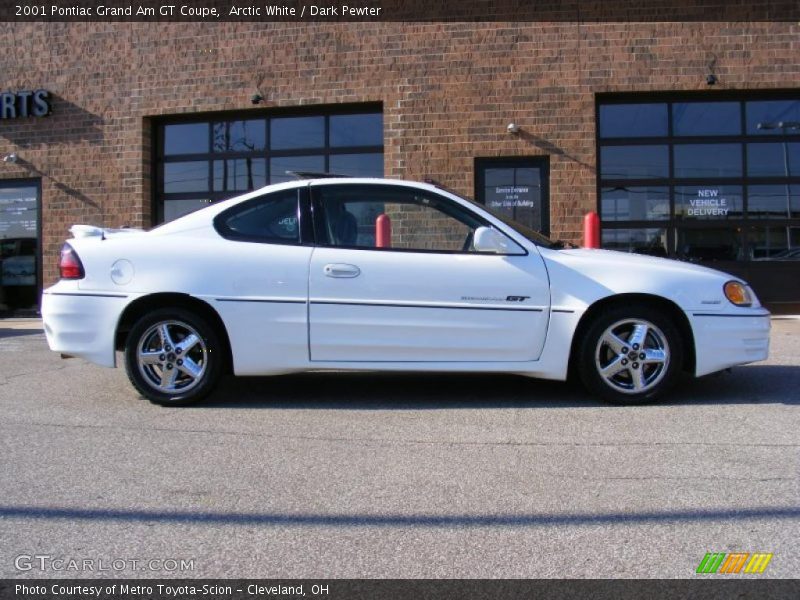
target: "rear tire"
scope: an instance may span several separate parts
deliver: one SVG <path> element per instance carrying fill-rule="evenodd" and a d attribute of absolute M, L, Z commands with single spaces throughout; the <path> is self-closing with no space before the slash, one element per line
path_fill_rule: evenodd
<path fill-rule="evenodd" d="M 587 389 L 610 403 L 625 405 L 640 404 L 654 401 L 675 383 L 683 362 L 683 343 L 679 331 L 670 318 L 661 311 L 646 305 L 637 304 L 630 306 L 618 306 L 605 311 L 594 319 L 585 333 L 579 347 L 578 368 L 581 379 Z"/>
<path fill-rule="evenodd" d="M 219 335 L 213 326 L 192 311 L 180 308 L 167 308 L 151 312 L 140 318 L 132 327 L 127 338 L 125 349 L 125 365 L 129 380 L 142 396 L 154 403 L 166 406 L 179 406 L 195 403 L 209 394 L 218 382 L 223 367 L 223 353 Z"/>

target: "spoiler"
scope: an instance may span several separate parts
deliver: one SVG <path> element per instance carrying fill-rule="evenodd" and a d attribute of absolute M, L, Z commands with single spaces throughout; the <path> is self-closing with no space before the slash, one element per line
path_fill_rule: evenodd
<path fill-rule="evenodd" d="M 133 228 L 104 228 L 91 225 L 77 224 L 68 229 L 74 238 L 79 238 L 98 237 L 102 239 L 122 234 L 139 233 L 145 232 L 143 229 Z"/>

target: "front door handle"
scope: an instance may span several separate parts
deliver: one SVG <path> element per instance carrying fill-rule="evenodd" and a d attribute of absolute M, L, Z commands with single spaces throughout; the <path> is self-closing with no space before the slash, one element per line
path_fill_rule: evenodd
<path fill-rule="evenodd" d="M 353 278 L 359 276 L 361 272 L 357 266 L 349 264 L 338 263 L 336 264 L 328 264 L 324 266 L 323 271 L 326 276 L 337 278 Z"/>

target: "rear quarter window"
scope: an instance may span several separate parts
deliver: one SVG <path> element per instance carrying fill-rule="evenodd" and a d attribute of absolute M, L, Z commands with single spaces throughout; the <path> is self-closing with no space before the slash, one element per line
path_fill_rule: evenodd
<path fill-rule="evenodd" d="M 281 244 L 300 244 L 300 215 L 297 189 L 291 189 L 249 200 L 230 208 L 216 217 L 214 221 L 215 228 L 222 237 L 233 240 Z"/>

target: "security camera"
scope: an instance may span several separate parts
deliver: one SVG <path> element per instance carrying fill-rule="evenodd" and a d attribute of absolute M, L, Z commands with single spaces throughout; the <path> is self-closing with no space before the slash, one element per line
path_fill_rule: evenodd
<path fill-rule="evenodd" d="M 264 99 L 262 95 L 258 93 L 256 93 L 251 96 L 251 103 L 255 105 L 257 105 L 261 103 Z"/>
<path fill-rule="evenodd" d="M 3 162 L 10 163 L 16 163 L 18 159 L 18 157 L 16 153 L 12 153 L 5 155 L 3 158 Z"/>
<path fill-rule="evenodd" d="M 507 126 L 507 132 L 510 134 L 517 134 L 519 131 L 519 127 L 517 124 L 513 123 L 509 123 Z"/>

